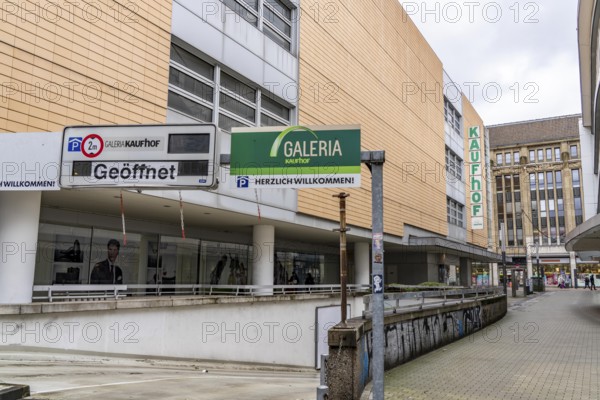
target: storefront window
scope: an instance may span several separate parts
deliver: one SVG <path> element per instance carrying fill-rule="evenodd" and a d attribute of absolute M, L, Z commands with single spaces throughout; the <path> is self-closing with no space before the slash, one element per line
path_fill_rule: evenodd
<path fill-rule="evenodd" d="M 324 255 L 277 251 L 276 254 L 274 269 L 274 284 L 318 284 L 322 283 L 324 265 L 326 264 Z"/>
<path fill-rule="evenodd" d="M 75 284 L 88 283 L 90 257 L 91 229 L 85 228 L 79 228 L 47 224 L 40 224 L 38 236 L 38 252 L 37 250 L 34 284 L 38 285 L 59 284 Z"/>
<path fill-rule="evenodd" d="M 68 284 L 185 285 L 197 284 L 228 285 L 250 285 L 252 273 L 252 246 L 244 244 L 224 243 L 152 234 L 127 232 L 126 239 L 121 231 L 92 228 L 72 227 L 41 223 L 39 230 L 39 243 L 36 262 L 35 285 Z M 274 264 L 274 284 L 339 284 L 339 252 L 326 250 L 318 252 L 286 249 L 276 249 Z M 166 287 L 161 290 L 168 292 L 189 292 L 189 288 Z M 138 294 L 156 294 L 155 288 L 141 287 Z"/>
<path fill-rule="evenodd" d="M 228 284 L 233 285 L 241 285 L 252 284 L 251 279 L 251 265 L 250 261 L 251 247 L 247 245 L 215 242 L 201 241 L 201 271 L 200 275 L 201 279 L 200 283 L 218 285 L 216 284 L 224 285 Z"/>
<path fill-rule="evenodd" d="M 146 283 L 145 278 L 139 271 L 146 269 L 146 260 L 140 257 L 140 249 L 141 235 L 138 234 L 128 233 L 125 241 L 121 232 L 97 229 L 93 229 L 92 234 L 92 250 L 90 260 L 90 265 L 89 284 L 125 284 Z"/>
<path fill-rule="evenodd" d="M 472 284 L 478 286 L 491 286 L 489 270 L 490 271 L 489 264 L 472 262 Z"/>
<path fill-rule="evenodd" d="M 200 241 L 196 239 L 186 239 L 174 237 L 161 236 L 159 245 L 157 247 L 157 242 L 148 242 L 148 261 L 146 277 L 147 283 L 178 284 L 194 284 L 198 282 L 199 270 L 199 257 Z M 154 259 L 158 262 L 153 263 Z"/>

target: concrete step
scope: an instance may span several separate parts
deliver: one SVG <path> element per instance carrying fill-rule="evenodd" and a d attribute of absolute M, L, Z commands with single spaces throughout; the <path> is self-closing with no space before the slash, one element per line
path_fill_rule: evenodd
<path fill-rule="evenodd" d="M 4 383 L 0 383 L 0 400 L 20 400 L 30 395 L 30 390 L 29 386 L 25 385 L 20 385 Z"/>

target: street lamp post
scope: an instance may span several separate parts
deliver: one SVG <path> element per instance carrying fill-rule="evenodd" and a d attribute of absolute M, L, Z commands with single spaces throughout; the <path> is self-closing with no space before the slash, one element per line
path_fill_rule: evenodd
<path fill-rule="evenodd" d="M 544 291 L 544 280 L 543 275 L 540 264 L 539 251 L 539 242 L 540 241 L 536 242 L 536 262 L 538 273 L 538 274 L 540 281 L 540 287 L 541 291 Z"/>
<path fill-rule="evenodd" d="M 504 236 L 504 223 L 501 223 L 500 231 L 501 249 L 502 254 L 503 274 L 503 291 L 506 296 L 507 293 L 507 281 L 506 260 L 506 250 Z"/>

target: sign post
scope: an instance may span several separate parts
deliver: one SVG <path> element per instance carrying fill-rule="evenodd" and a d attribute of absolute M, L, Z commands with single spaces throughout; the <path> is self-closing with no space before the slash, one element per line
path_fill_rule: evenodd
<path fill-rule="evenodd" d="M 372 321 L 373 343 L 373 400 L 384 400 L 384 348 L 385 344 L 384 329 L 384 265 L 383 232 L 383 164 L 385 160 L 385 151 L 373 151 L 371 152 L 365 152 L 365 161 L 371 170 L 372 178 L 372 288 L 373 308 Z"/>
<path fill-rule="evenodd" d="M 212 188 L 218 184 L 215 174 L 216 159 L 217 127 L 213 124 L 187 124 L 183 125 L 132 125 L 76 126 L 64 128 L 60 181 L 61 187 L 71 188 L 88 187 L 109 187 L 157 189 Z"/>

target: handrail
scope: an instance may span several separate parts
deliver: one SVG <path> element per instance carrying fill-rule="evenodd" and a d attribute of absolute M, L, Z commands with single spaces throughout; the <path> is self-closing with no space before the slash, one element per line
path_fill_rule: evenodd
<path fill-rule="evenodd" d="M 116 285 L 88 285 L 72 284 L 70 285 L 36 285 L 32 288 L 34 293 L 33 300 L 40 301 L 46 300 L 51 302 L 59 300 L 68 301 L 73 300 L 118 299 L 126 297 L 149 296 L 179 296 L 183 295 L 200 296 L 212 296 L 216 295 L 237 296 L 311 294 L 340 293 L 340 284 L 292 285 L 222 285 L 200 284 L 138 284 Z M 370 285 L 352 284 L 347 286 L 348 292 L 364 292 L 370 290 Z"/>
<path fill-rule="evenodd" d="M 119 299 L 120 297 L 124 297 L 128 287 L 127 285 L 99 285 L 59 284 L 57 285 L 35 285 L 33 288 L 33 292 L 45 292 L 48 294 L 44 297 L 50 302 L 56 299 L 81 299 L 112 298 Z M 34 299 L 38 299 L 40 297 L 34 297 Z"/>
<path fill-rule="evenodd" d="M 458 303 L 459 304 L 466 302 L 496 297 L 503 294 L 503 289 L 498 287 L 477 287 L 473 288 L 461 288 L 463 289 L 449 288 L 419 291 L 417 292 L 389 292 L 385 294 L 384 305 L 384 313 L 396 313 L 400 310 L 416 309 L 421 310 L 435 306 Z M 365 308 L 362 314 L 363 318 L 370 318 L 372 314 L 371 305 L 371 299 L 372 295 L 363 296 L 363 301 Z M 426 301 L 427 300 L 441 299 L 437 301 Z M 400 304 L 403 300 L 405 304 Z M 427 289 L 425 286 L 421 288 Z"/>

